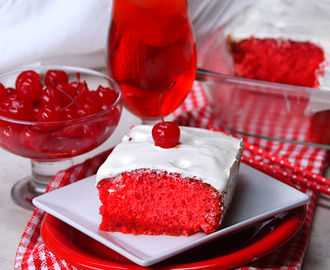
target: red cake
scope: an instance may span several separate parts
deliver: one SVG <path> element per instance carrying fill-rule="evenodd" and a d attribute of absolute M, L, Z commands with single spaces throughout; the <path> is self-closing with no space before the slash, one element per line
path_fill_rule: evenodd
<path fill-rule="evenodd" d="M 324 72 L 320 69 L 325 59 L 323 50 L 316 45 L 309 42 L 298 42 L 287 40 L 264 39 L 251 38 L 238 42 L 230 42 L 231 52 L 233 56 L 235 64 L 235 75 L 247 78 L 294 85 L 318 88 L 319 86 L 318 78 Z"/>
<path fill-rule="evenodd" d="M 330 89 L 330 82 L 328 82 L 326 77 L 328 61 L 327 59 L 330 48 L 330 36 L 326 30 L 330 25 L 330 2 L 327 0 L 317 0 L 313 1 L 303 0 L 264 0 L 262 1 L 257 1 L 242 12 L 230 22 L 224 31 L 234 62 L 236 75 L 247 78 L 287 84 L 301 86 Z"/>
<path fill-rule="evenodd" d="M 152 126 L 143 125 L 133 127 L 120 144 L 115 148 L 106 161 L 99 169 L 97 175 L 97 185 L 101 203 L 100 212 L 102 219 L 99 230 L 134 234 L 186 236 L 199 232 L 209 234 L 218 230 L 230 204 L 235 190 L 242 148 L 242 141 L 219 132 L 215 132 L 203 129 L 180 127 L 181 136 L 179 145 L 171 148 L 163 148 L 155 145 L 151 134 Z"/>

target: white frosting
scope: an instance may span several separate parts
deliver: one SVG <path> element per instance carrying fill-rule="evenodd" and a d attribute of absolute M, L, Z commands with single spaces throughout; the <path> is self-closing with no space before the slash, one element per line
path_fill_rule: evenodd
<path fill-rule="evenodd" d="M 325 75 L 319 78 L 320 88 L 324 90 L 330 90 L 330 69 L 329 65 L 330 41 L 330 9 L 330 0 L 324 0 L 259 0 L 248 8 L 238 16 L 228 25 L 224 31 L 225 36 L 229 35 L 234 41 L 238 41 L 251 37 L 260 38 L 289 39 L 295 41 L 306 42 L 310 42 L 322 48 L 325 53 Z"/>
<path fill-rule="evenodd" d="M 228 187 L 230 178 L 236 175 L 238 171 L 238 166 L 243 146 L 243 141 L 226 135 L 222 133 L 203 129 L 186 127 L 180 127 L 181 134 L 180 143 L 176 148 L 165 149 L 155 146 L 151 133 L 153 126 L 145 125 L 133 126 L 129 133 L 123 138 L 123 142 L 117 145 L 113 151 L 99 169 L 97 173 L 96 186 L 102 179 L 115 177 L 123 172 L 144 168 L 166 171 L 170 173 L 178 173 L 185 177 L 195 178 L 210 184 L 219 191 L 225 191 Z"/>

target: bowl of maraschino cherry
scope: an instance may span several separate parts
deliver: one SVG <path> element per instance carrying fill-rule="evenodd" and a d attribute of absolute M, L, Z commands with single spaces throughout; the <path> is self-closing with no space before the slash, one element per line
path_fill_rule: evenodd
<path fill-rule="evenodd" d="M 72 165 L 72 157 L 86 153 L 96 148 L 108 139 L 117 127 L 122 111 L 122 95 L 120 87 L 114 80 L 102 73 L 93 70 L 82 68 L 58 66 L 45 66 L 33 68 L 17 70 L 0 75 L 0 147 L 14 154 L 31 159 L 32 175 L 18 181 L 12 189 L 12 199 L 19 205 L 25 208 L 33 208 L 31 201 L 35 197 L 43 193 L 51 180 L 56 173 Z"/>

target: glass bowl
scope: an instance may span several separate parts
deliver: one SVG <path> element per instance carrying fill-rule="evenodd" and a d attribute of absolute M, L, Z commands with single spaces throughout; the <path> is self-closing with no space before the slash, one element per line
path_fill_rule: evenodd
<path fill-rule="evenodd" d="M 16 155 L 31 159 L 32 175 L 21 180 L 15 184 L 12 190 L 12 198 L 15 203 L 26 208 L 34 208 L 30 201 L 35 197 L 43 193 L 54 175 L 59 171 L 72 166 L 72 158 L 93 150 L 107 140 L 115 130 L 120 119 L 122 109 L 121 90 L 119 86 L 114 80 L 102 73 L 89 69 L 61 66 L 43 66 L 26 69 L 20 69 L 0 75 L 0 83 L 6 88 L 6 96 L 0 99 L 0 147 Z M 26 91 L 29 97 L 24 97 L 23 90 L 17 91 L 16 80 L 21 73 L 28 70 L 32 70 L 38 74 L 43 85 L 42 92 L 36 100 L 26 101 L 34 93 Z M 55 76 L 52 82 L 45 86 L 45 79 L 47 71 L 62 70 L 68 75 L 69 83 L 56 82 Z"/>

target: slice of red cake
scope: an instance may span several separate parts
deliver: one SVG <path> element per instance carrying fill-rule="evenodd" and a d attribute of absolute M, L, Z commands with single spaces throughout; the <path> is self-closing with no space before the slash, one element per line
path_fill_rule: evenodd
<path fill-rule="evenodd" d="M 116 147 L 105 162 L 99 169 L 97 175 L 97 185 L 101 203 L 100 212 L 102 219 L 99 230 L 136 234 L 161 235 L 190 235 L 201 231 L 209 234 L 218 230 L 232 199 L 235 189 L 243 143 L 242 141 L 219 132 L 215 132 L 203 129 L 180 127 L 181 136 L 179 144 L 175 147 L 166 149 L 155 145 L 152 135 L 152 126 L 143 125 L 133 127 L 129 133 L 123 138 L 123 142 Z"/>

